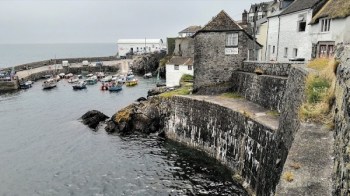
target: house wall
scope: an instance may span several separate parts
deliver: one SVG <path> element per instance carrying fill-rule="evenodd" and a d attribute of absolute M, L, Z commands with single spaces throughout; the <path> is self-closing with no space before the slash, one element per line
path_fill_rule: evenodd
<path fill-rule="evenodd" d="M 316 44 L 320 41 L 335 41 L 335 44 L 342 43 L 350 43 L 350 27 L 349 29 L 350 23 L 350 17 L 346 17 L 348 18 L 338 19 L 333 19 L 331 22 L 330 31 L 326 32 L 321 32 L 321 22 L 315 23 L 317 24 L 310 25 L 310 34 L 311 42 L 315 44 Z"/>
<path fill-rule="evenodd" d="M 312 45 L 309 38 L 309 33 L 311 30 L 310 25 L 306 25 L 306 28 L 304 32 L 298 32 L 298 19 L 300 14 L 306 14 L 306 20 L 307 24 L 312 18 L 312 10 L 311 9 L 284 15 L 280 16 L 280 27 L 279 44 L 278 48 L 277 61 L 283 62 L 284 61 L 288 61 L 288 59 L 293 58 L 293 49 L 297 47 L 298 51 L 297 58 L 305 58 L 305 61 L 310 60 L 312 51 Z M 287 46 L 288 50 L 288 54 L 285 58 L 284 51 Z"/>
<path fill-rule="evenodd" d="M 233 72 L 235 70 L 240 66 L 247 57 L 248 49 L 248 45 L 254 45 L 254 42 L 242 31 L 238 31 L 239 34 L 238 39 L 238 54 L 225 55 L 225 50 L 226 32 L 203 32 L 196 35 L 194 49 L 195 53 L 194 58 L 194 91 L 200 94 L 213 94 L 209 91 L 204 90 L 206 89 L 219 84 L 228 83 Z"/>
<path fill-rule="evenodd" d="M 268 18 L 268 31 L 266 49 L 266 61 L 276 61 L 277 59 L 277 51 L 276 49 L 278 44 L 279 24 L 279 17 L 277 16 L 272 17 Z M 273 46 L 275 46 L 275 52 L 273 52 Z"/>
<path fill-rule="evenodd" d="M 194 56 L 194 39 L 189 37 L 185 38 L 176 38 L 175 41 L 175 46 L 174 55 L 179 56 L 185 57 L 189 57 L 193 58 Z M 180 48 L 181 45 L 181 50 Z"/>
<path fill-rule="evenodd" d="M 166 86 L 169 87 L 179 86 L 180 84 L 180 82 L 179 82 L 183 74 L 188 74 L 193 76 L 194 74 L 193 67 L 192 70 L 188 70 L 188 66 L 186 65 L 179 65 L 179 70 L 175 70 L 174 68 L 174 64 L 167 64 L 166 67 Z"/>
<path fill-rule="evenodd" d="M 142 52 L 144 47 L 146 46 L 146 52 L 151 52 L 160 51 L 161 48 L 162 50 L 163 45 L 160 43 L 146 43 L 146 45 L 143 41 L 143 43 L 129 43 L 131 44 L 125 43 L 118 43 L 118 50 L 119 56 L 126 56 L 126 53 L 130 52 L 130 49 L 133 48 L 133 52 L 135 53 L 139 51 Z M 136 49 L 139 48 L 138 50 Z"/>
<path fill-rule="evenodd" d="M 266 22 L 264 23 L 259 26 L 259 30 L 256 36 L 257 40 L 257 42 L 261 44 L 262 46 L 263 44 L 263 46 L 259 55 L 260 58 L 257 59 L 260 61 L 265 61 L 266 59 L 265 54 L 266 56 L 266 47 L 267 49 L 266 45 L 267 37 L 268 23 Z"/>

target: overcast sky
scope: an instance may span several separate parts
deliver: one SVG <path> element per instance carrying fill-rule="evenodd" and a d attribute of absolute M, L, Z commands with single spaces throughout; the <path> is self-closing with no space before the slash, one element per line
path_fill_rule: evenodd
<path fill-rule="evenodd" d="M 165 38 L 171 36 L 176 36 L 178 32 L 190 25 L 204 25 L 223 8 L 234 20 L 241 20 L 241 14 L 244 9 L 249 9 L 250 4 L 260 2 L 262 0 L 0 0 L 0 44 L 7 43 L 112 43 L 122 38 Z"/>

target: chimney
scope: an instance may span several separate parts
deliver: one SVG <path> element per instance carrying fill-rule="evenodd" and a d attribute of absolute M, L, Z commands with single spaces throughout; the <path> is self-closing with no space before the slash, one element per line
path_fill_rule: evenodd
<path fill-rule="evenodd" d="M 242 24 L 247 24 L 247 20 L 248 14 L 246 10 L 244 10 L 244 12 L 242 14 Z"/>

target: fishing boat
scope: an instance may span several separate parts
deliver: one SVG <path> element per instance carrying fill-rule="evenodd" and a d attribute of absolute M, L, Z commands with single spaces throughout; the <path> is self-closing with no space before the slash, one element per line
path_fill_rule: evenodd
<path fill-rule="evenodd" d="M 126 86 L 134 86 L 138 84 L 138 81 L 135 77 L 134 79 L 128 80 L 125 82 Z"/>
<path fill-rule="evenodd" d="M 81 75 L 77 75 L 78 79 L 82 79 L 84 77 Z"/>
<path fill-rule="evenodd" d="M 112 92 L 119 91 L 123 90 L 122 89 L 122 84 L 118 83 L 116 83 L 118 84 L 114 83 L 110 86 L 109 86 L 108 90 Z"/>
<path fill-rule="evenodd" d="M 130 76 L 129 74 L 126 78 L 126 81 L 134 79 L 135 76 L 132 74 Z"/>
<path fill-rule="evenodd" d="M 108 82 L 112 81 L 113 76 L 112 78 L 112 76 L 107 76 L 103 78 L 99 81 L 104 82 Z"/>
<path fill-rule="evenodd" d="M 90 77 L 87 79 L 85 81 L 87 85 L 92 85 L 97 83 L 97 76 L 94 76 Z"/>
<path fill-rule="evenodd" d="M 117 80 L 119 84 L 120 83 L 125 83 L 126 81 L 126 77 L 124 75 L 120 75 Z"/>
<path fill-rule="evenodd" d="M 73 77 L 75 78 L 70 78 L 68 81 L 68 83 L 75 83 L 79 82 L 79 78 L 77 77 Z"/>
<path fill-rule="evenodd" d="M 22 81 L 22 83 L 21 81 L 19 85 L 21 89 L 27 89 L 32 87 L 32 81 L 25 81 L 27 82 Z"/>
<path fill-rule="evenodd" d="M 65 73 L 61 73 L 57 75 L 61 78 L 64 78 L 65 77 Z"/>
<path fill-rule="evenodd" d="M 45 80 L 43 84 L 42 85 L 43 89 L 50 89 L 56 87 L 57 83 L 55 79 L 51 78 L 46 80 Z"/>
<path fill-rule="evenodd" d="M 80 82 L 74 85 L 73 86 L 73 90 L 77 90 L 86 89 L 86 83 L 84 82 Z"/>
<path fill-rule="evenodd" d="M 94 75 L 92 74 L 87 74 L 86 77 L 92 77 Z"/>
<path fill-rule="evenodd" d="M 73 74 L 71 73 L 67 74 L 65 76 L 66 79 L 72 78 L 70 77 L 73 77 Z"/>
<path fill-rule="evenodd" d="M 105 74 L 102 72 L 97 72 L 96 74 L 98 79 L 101 79 L 105 77 Z"/>
<path fill-rule="evenodd" d="M 101 90 L 108 90 L 109 88 L 109 84 L 107 83 L 102 83 Z"/>

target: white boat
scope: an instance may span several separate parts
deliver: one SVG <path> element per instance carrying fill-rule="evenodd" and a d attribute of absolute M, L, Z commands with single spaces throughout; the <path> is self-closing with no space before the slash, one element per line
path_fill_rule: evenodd
<path fill-rule="evenodd" d="M 97 72 L 96 74 L 98 79 L 104 78 L 105 76 L 106 75 L 102 72 Z"/>
<path fill-rule="evenodd" d="M 99 81 L 104 82 L 108 82 L 112 81 L 113 76 L 112 78 L 112 76 L 107 76 L 103 78 Z"/>
<path fill-rule="evenodd" d="M 86 82 L 80 82 L 74 85 L 73 86 L 73 90 L 77 90 L 86 89 Z"/>
<path fill-rule="evenodd" d="M 61 73 L 57 75 L 60 76 L 62 78 L 64 78 L 65 74 L 65 73 Z"/>
<path fill-rule="evenodd" d="M 73 74 L 71 73 L 67 74 L 65 76 L 66 79 L 72 78 L 70 77 L 73 77 Z"/>
<path fill-rule="evenodd" d="M 68 83 L 75 83 L 79 82 L 79 78 L 75 77 L 74 78 L 70 78 L 68 81 Z"/>
<path fill-rule="evenodd" d="M 144 74 L 143 78 L 152 78 L 152 73 L 150 72 L 145 74 Z"/>
<path fill-rule="evenodd" d="M 94 75 L 92 74 L 87 74 L 86 77 L 92 77 Z"/>
<path fill-rule="evenodd" d="M 56 85 L 57 83 L 55 79 L 51 78 L 49 79 L 44 81 L 44 83 L 42 85 L 43 89 L 50 89 L 56 87 Z"/>

